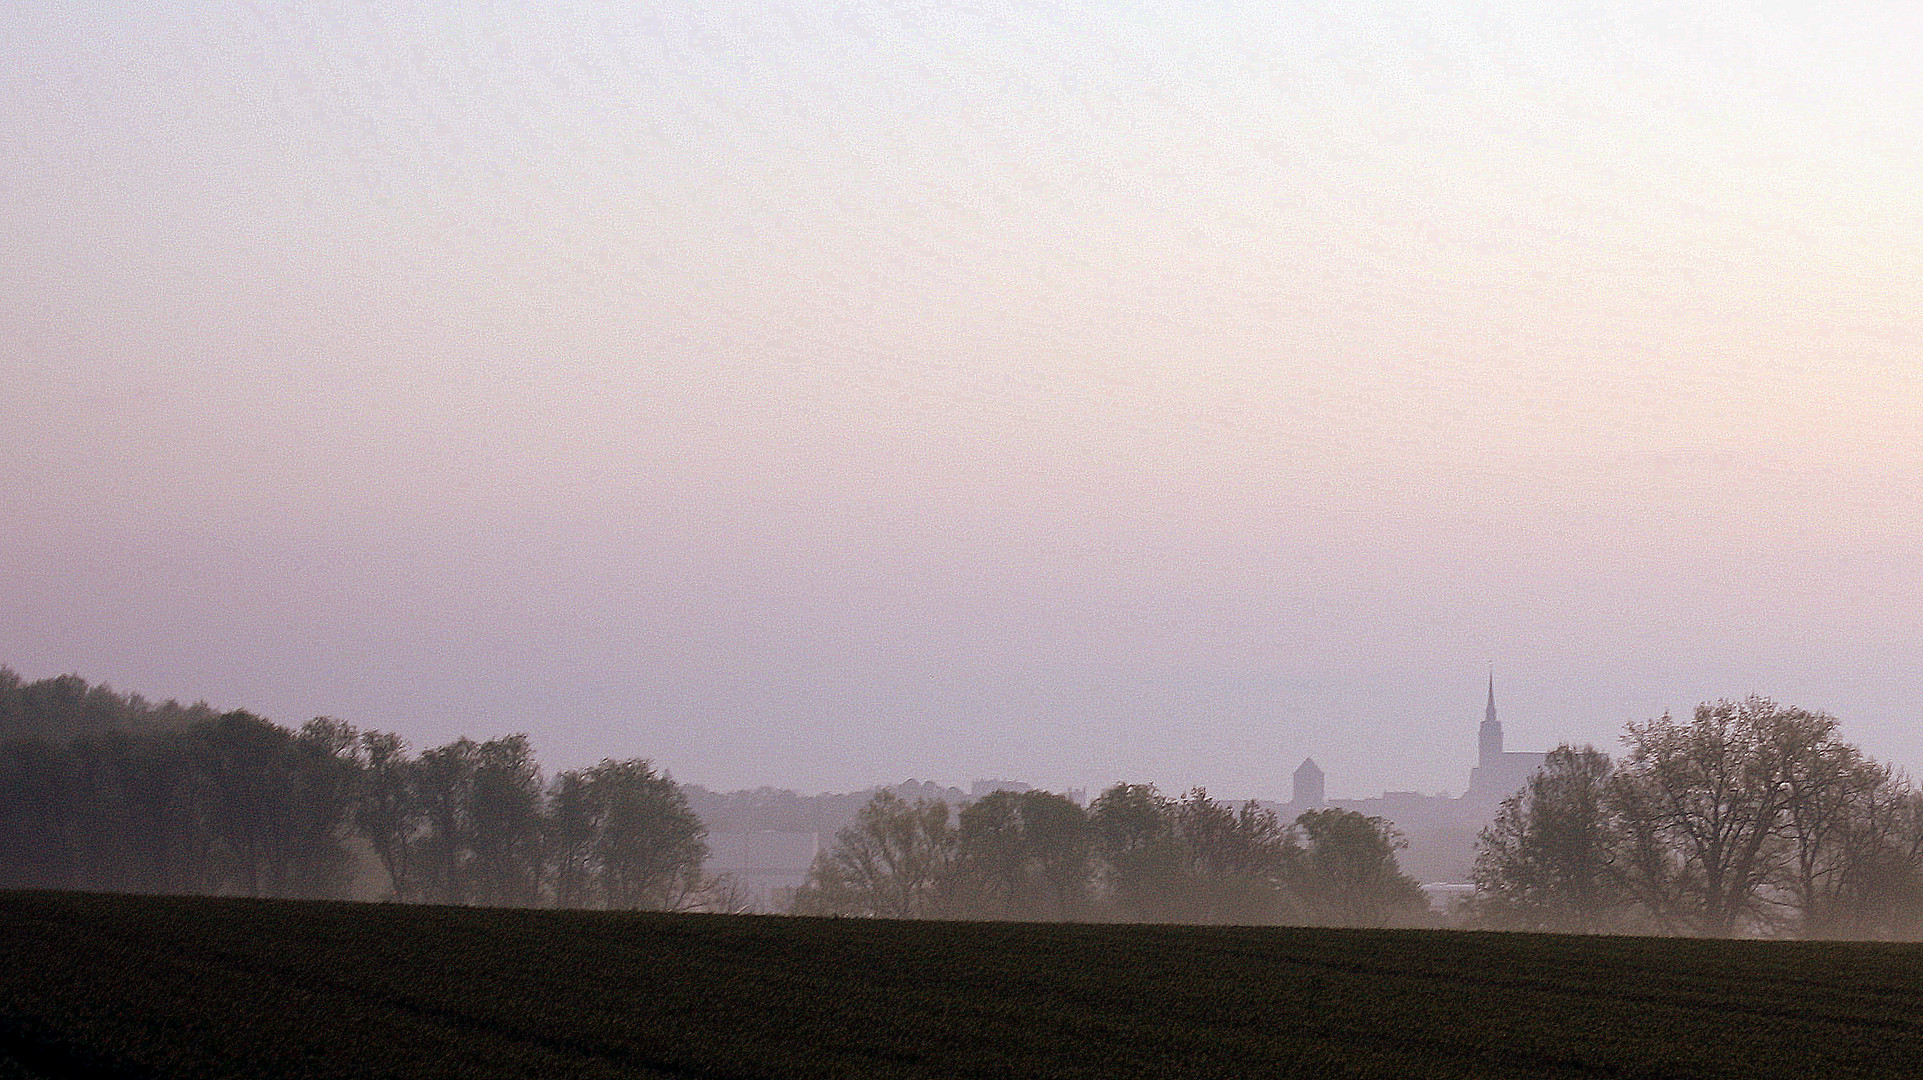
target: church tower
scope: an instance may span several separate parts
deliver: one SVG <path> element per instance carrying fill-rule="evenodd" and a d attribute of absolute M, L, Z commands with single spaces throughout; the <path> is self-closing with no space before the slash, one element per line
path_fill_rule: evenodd
<path fill-rule="evenodd" d="M 1484 719 L 1480 726 L 1478 744 L 1478 765 L 1471 770 L 1469 787 L 1465 795 L 1499 798 L 1512 794 L 1524 785 L 1544 764 L 1547 755 L 1541 753 L 1505 751 L 1503 729 L 1497 718 L 1491 673 Z"/>
<path fill-rule="evenodd" d="M 1503 753 L 1503 732 L 1497 716 L 1493 695 L 1493 671 L 1489 676 L 1488 696 L 1484 720 L 1479 729 L 1479 765 L 1486 769 L 1495 765 L 1501 760 Z"/>

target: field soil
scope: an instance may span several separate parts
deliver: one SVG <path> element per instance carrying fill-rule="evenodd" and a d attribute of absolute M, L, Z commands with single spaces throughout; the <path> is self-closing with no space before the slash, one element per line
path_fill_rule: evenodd
<path fill-rule="evenodd" d="M 0 1078 L 41 1077 L 837 1077 L 1333 1077 L 1434 1078 L 1915 1076 L 1923 1072 L 1923 948 L 1917 945 L 1607 938 L 1435 931 L 958 923 L 503 910 L 192 898 L 0 892 Z"/>

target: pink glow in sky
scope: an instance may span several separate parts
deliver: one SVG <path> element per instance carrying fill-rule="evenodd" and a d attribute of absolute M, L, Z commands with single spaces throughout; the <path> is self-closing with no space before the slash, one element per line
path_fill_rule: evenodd
<path fill-rule="evenodd" d="M 883 780 L 1012 777 L 1055 788 L 1134 780 L 1237 797 L 1287 794 L 1287 772 L 1313 754 L 1337 795 L 1463 787 L 1489 661 L 1512 747 L 1614 741 L 1623 722 L 1751 691 L 1834 713 L 1869 752 L 1923 770 L 1923 563 L 1923 190 L 1923 17 L 1883 5 L 1555 4 L 1034 4 L 579 3 L 531 13 L 478 4 L 171 5 L 163 13 L 25 0 L 0 13 L 0 365 L 9 407 L 0 431 L 0 660 L 32 679 L 71 670 L 128 691 L 399 730 L 417 745 L 526 730 L 549 768 L 641 755 L 698 784 L 844 790 Z"/>

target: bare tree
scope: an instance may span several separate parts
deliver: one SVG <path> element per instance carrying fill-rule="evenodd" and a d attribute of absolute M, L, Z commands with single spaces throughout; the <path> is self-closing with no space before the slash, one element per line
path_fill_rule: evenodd
<path fill-rule="evenodd" d="M 1668 716 L 1626 726 L 1627 755 L 1618 769 L 1593 748 L 1552 750 L 1543 770 L 1507 802 L 1479 840 L 1476 911 L 1497 925 L 1588 930 L 1645 928 L 1677 933 L 1795 933 L 1805 936 L 1887 936 L 1911 929 L 1923 909 L 1923 799 L 1907 781 L 1839 739 L 1834 717 L 1754 697 L 1703 703 L 1687 723 Z"/>
<path fill-rule="evenodd" d="M 1842 919 L 1863 861 L 1881 847 L 1859 828 L 1878 800 L 1878 790 L 1889 782 L 1891 772 L 1833 737 L 1800 748 L 1793 756 L 1783 782 L 1786 790 L 1785 827 L 1787 850 L 1781 875 L 1783 900 L 1803 936 L 1821 936 Z"/>
<path fill-rule="evenodd" d="M 1741 701 L 1720 700 L 1698 706 L 1691 723 L 1678 723 L 1670 717 L 1628 725 L 1624 741 L 1629 750 L 1617 774 L 1614 790 L 1627 836 L 1625 878 L 1651 913 L 1666 926 L 1715 936 L 1772 928 L 1777 922 L 1768 887 L 1793 853 L 1788 837 L 1792 804 L 1798 797 L 1795 777 L 1808 749 L 1831 742 L 1837 721 L 1827 714 L 1783 706 L 1754 695 Z"/>
<path fill-rule="evenodd" d="M 703 878 L 695 909 L 716 914 L 751 914 L 759 910 L 755 896 L 734 874 L 723 873 Z"/>
<path fill-rule="evenodd" d="M 1826 796 L 1809 807 L 1793 807 L 1795 855 L 1784 890 L 1797 918 L 1797 928 L 1804 937 L 1882 937 L 1914 935 L 1923 906 L 1923 797 L 1900 774 L 1847 748 L 1836 782 L 1821 791 Z"/>

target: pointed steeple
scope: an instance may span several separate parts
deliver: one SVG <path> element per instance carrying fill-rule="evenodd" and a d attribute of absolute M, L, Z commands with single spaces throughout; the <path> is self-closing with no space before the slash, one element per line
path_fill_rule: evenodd
<path fill-rule="evenodd" d="M 1503 752 L 1503 736 L 1501 726 L 1497 720 L 1493 692 L 1493 671 L 1491 670 L 1488 686 L 1488 695 L 1484 722 L 1480 725 L 1478 741 L 1478 757 L 1479 765 L 1486 768 L 1495 764 L 1501 759 Z"/>

